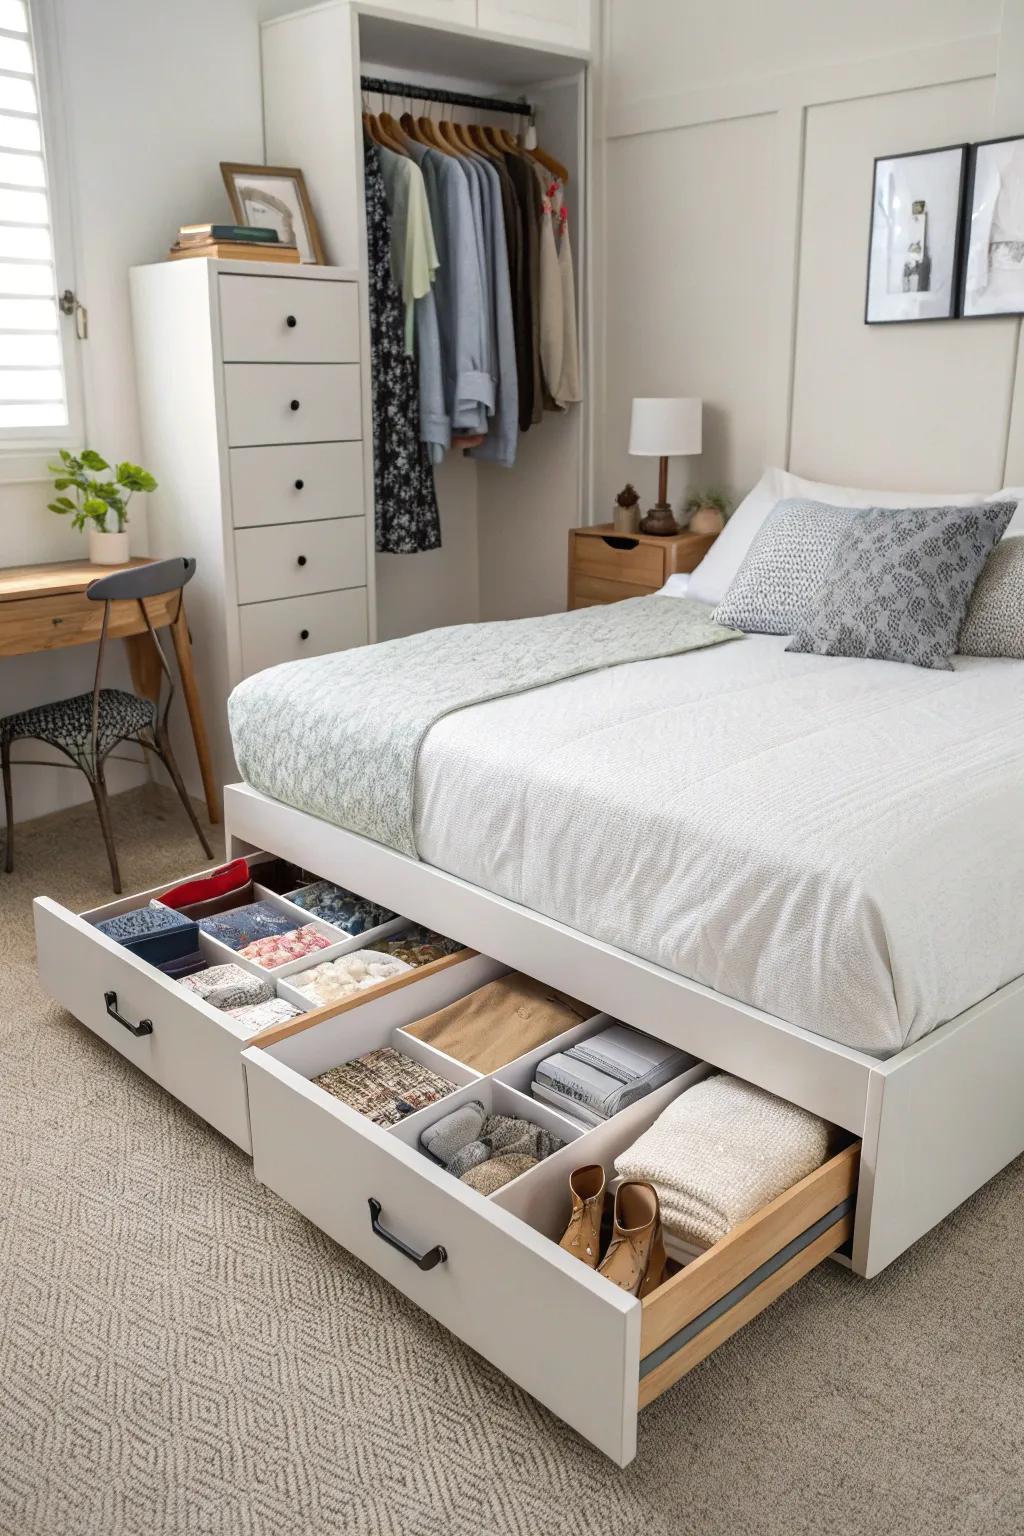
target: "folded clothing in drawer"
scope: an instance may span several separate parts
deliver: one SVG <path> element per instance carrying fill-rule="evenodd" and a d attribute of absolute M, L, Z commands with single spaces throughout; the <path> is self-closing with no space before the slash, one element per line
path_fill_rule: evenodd
<path fill-rule="evenodd" d="M 147 906 L 132 909 L 96 924 L 99 930 L 140 958 L 158 966 L 194 953 L 198 948 L 197 925 L 189 918 L 154 901 Z"/>
<path fill-rule="evenodd" d="M 425 965 L 458 952 L 465 947 L 460 941 L 454 940 L 422 926 L 414 925 L 392 938 L 375 943 L 374 950 L 398 957 L 413 967 Z"/>
<path fill-rule="evenodd" d="M 532 1089 L 533 1096 L 564 1110 L 585 1123 L 595 1126 L 697 1064 L 696 1059 L 683 1051 L 625 1025 L 616 1022 L 600 1032 L 538 1063 Z"/>
<path fill-rule="evenodd" d="M 411 969 L 405 961 L 371 950 L 360 950 L 320 964 L 289 977 L 289 985 L 318 1005 L 327 1005 L 382 984 Z"/>
<path fill-rule="evenodd" d="M 482 1101 L 470 1100 L 424 1129 L 420 1136 L 421 1147 L 450 1173 L 482 1194 L 491 1194 L 563 1146 L 563 1140 L 525 1118 L 499 1114 L 488 1114 Z"/>
<path fill-rule="evenodd" d="M 160 898 L 162 905 L 179 910 L 193 904 L 205 902 L 238 890 L 250 883 L 251 875 L 246 859 L 240 857 L 218 868 L 187 880 L 166 890 Z"/>
<path fill-rule="evenodd" d="M 595 1010 L 533 979 L 513 971 L 419 1021 L 406 1026 L 406 1031 L 459 1061 L 486 1075 L 560 1034 L 591 1015 Z"/>
<path fill-rule="evenodd" d="M 378 1125 L 387 1126 L 398 1122 L 410 1114 L 440 1100 L 456 1090 L 456 1085 L 437 1074 L 420 1062 L 392 1047 L 382 1047 L 331 1069 L 313 1079 L 314 1083 Z"/>
<path fill-rule="evenodd" d="M 393 920 L 398 915 L 378 904 L 325 880 L 320 880 L 299 889 L 287 893 L 289 900 L 314 916 L 339 928 L 353 936 Z"/>
<path fill-rule="evenodd" d="M 246 944 L 237 951 L 239 955 L 267 969 L 273 969 L 331 946 L 333 939 L 321 933 L 312 923 L 299 928 L 290 927 L 281 933 L 260 938 Z"/>
<path fill-rule="evenodd" d="M 211 967 L 180 980 L 180 985 L 202 998 L 212 1006 L 226 1011 L 267 1002 L 275 996 L 274 987 L 267 981 L 233 963 L 228 963 Z"/>
<path fill-rule="evenodd" d="M 284 998 L 272 997 L 265 1001 L 225 1010 L 251 1034 L 287 1021 L 299 1015 L 300 1010 Z"/>
<path fill-rule="evenodd" d="M 723 1073 L 700 1081 L 671 1102 L 649 1129 L 615 1159 L 615 1169 L 621 1177 L 649 1181 L 657 1191 L 665 1228 L 684 1241 L 710 1246 L 825 1162 L 828 1155 L 830 1128 L 824 1120 L 755 1086 Z"/>
<path fill-rule="evenodd" d="M 204 932 L 227 947 L 239 952 L 261 938 L 278 936 L 294 931 L 296 926 L 294 916 L 285 912 L 268 900 L 260 900 L 235 907 L 198 920 L 199 926 Z"/>

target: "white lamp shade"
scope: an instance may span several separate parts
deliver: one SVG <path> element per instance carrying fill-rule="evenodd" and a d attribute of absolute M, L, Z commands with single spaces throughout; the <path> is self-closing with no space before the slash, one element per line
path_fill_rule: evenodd
<path fill-rule="evenodd" d="M 633 398 L 628 453 L 639 456 L 663 456 L 670 457 L 700 453 L 702 446 L 702 401 L 694 398 Z"/>

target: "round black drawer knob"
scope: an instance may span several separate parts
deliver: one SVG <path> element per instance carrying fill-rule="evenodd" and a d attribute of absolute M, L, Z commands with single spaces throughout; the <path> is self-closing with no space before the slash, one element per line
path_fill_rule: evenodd
<path fill-rule="evenodd" d="M 295 328 L 297 324 L 296 316 L 292 315 L 288 315 L 286 318 L 286 325 L 290 328 Z"/>
<path fill-rule="evenodd" d="M 293 412 L 298 411 L 300 407 L 300 403 L 297 399 L 293 399 L 290 403 L 290 408 Z"/>
<path fill-rule="evenodd" d="M 294 487 L 297 491 L 301 491 L 304 487 L 304 480 L 300 478 L 295 480 Z"/>
<path fill-rule="evenodd" d="M 307 557 L 300 554 L 297 558 L 297 562 L 298 566 L 303 567 L 307 564 Z"/>
<path fill-rule="evenodd" d="M 302 629 L 300 632 L 300 639 L 304 641 L 308 639 L 310 633 L 308 629 Z"/>

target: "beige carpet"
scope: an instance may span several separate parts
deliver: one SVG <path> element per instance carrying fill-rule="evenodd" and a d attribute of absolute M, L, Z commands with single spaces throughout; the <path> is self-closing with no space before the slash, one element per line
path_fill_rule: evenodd
<path fill-rule="evenodd" d="M 1009 1535 L 1024 1530 L 1024 1163 L 1017 1163 L 871 1285 L 826 1264 L 642 1415 L 637 1460 L 622 1473 L 254 1181 L 248 1160 L 43 997 L 35 980 L 30 898 L 41 891 L 79 908 L 108 898 L 103 851 L 90 807 L 20 828 L 17 874 L 0 878 L 0 1522 L 5 1536 L 362 1533 L 548 1536 L 735 1536 L 829 1532 Z M 199 867 L 198 847 L 171 797 L 138 790 L 114 802 L 126 889 L 141 888 Z"/>

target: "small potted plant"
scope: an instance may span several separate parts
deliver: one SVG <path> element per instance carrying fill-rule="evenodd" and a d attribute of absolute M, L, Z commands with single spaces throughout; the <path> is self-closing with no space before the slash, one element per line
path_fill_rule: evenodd
<path fill-rule="evenodd" d="M 720 492 L 712 491 L 694 493 L 684 504 L 683 513 L 683 520 L 691 532 L 697 534 L 718 534 L 723 530 L 729 509 L 729 502 Z"/>
<path fill-rule="evenodd" d="M 614 527 L 616 532 L 622 534 L 636 534 L 639 524 L 639 496 L 634 486 L 629 483 L 618 493 L 613 510 Z"/>
<path fill-rule="evenodd" d="M 113 478 L 99 479 L 99 475 L 111 470 L 110 464 L 93 449 L 84 449 L 79 457 L 61 449 L 59 464 L 49 464 L 56 491 L 62 493 L 73 488 L 74 498 L 59 493 L 49 505 L 50 510 L 62 516 L 71 515 L 73 527 L 79 530 L 89 527 L 89 561 L 100 566 L 118 566 L 129 562 L 128 507 L 134 493 L 149 493 L 158 487 L 155 478 L 140 466 L 123 461 L 113 469 Z"/>

